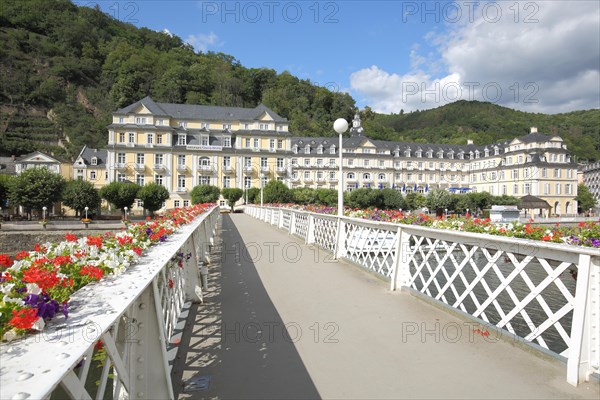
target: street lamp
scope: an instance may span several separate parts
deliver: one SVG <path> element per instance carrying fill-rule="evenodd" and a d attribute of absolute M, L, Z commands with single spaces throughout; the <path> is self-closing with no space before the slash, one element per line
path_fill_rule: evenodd
<path fill-rule="evenodd" d="M 469 208 L 466 208 L 466 217 L 469 217 Z"/>
<path fill-rule="evenodd" d="M 85 211 L 85 219 L 88 219 L 88 213 L 89 207 L 86 206 L 84 209 Z"/>
<path fill-rule="evenodd" d="M 124 208 L 124 219 L 127 220 L 127 214 L 128 208 L 126 205 Z"/>
<path fill-rule="evenodd" d="M 47 208 L 45 205 L 42 209 L 43 211 L 43 215 L 42 219 L 44 220 L 47 218 L 45 217 Z"/>
<path fill-rule="evenodd" d="M 448 210 L 449 209 L 445 208 L 445 218 L 449 217 L 448 216 Z"/>
<path fill-rule="evenodd" d="M 334 123 L 333 127 L 335 131 L 339 134 L 339 145 L 338 149 L 339 155 L 339 163 L 338 192 L 338 216 L 343 218 L 343 181 L 342 158 L 342 134 L 348 130 L 348 122 L 342 118 L 338 118 Z"/>

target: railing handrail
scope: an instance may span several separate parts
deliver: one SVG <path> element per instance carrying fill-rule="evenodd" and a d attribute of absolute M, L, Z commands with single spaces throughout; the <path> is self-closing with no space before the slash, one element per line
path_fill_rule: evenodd
<path fill-rule="evenodd" d="M 118 276 L 109 275 L 98 281 L 85 286 L 71 296 L 69 317 L 66 321 L 59 318 L 49 322 L 44 331 L 14 341 L 0 345 L 0 398 L 28 398 L 35 399 L 48 397 L 52 391 L 86 354 L 99 338 L 109 330 L 148 287 L 181 247 L 208 218 L 218 211 L 218 207 L 213 207 L 169 237 L 166 241 L 154 246 L 123 274 Z M 126 334 L 134 335 L 135 331 Z"/>
<path fill-rule="evenodd" d="M 376 221 L 369 220 L 353 217 L 344 216 L 343 219 L 358 224 L 366 226 L 386 227 L 395 232 L 400 226 L 408 232 L 425 233 L 440 235 L 451 235 L 462 239 L 482 241 L 482 235 L 485 240 L 510 245 L 520 244 L 530 247 L 534 246 L 541 249 L 564 251 L 571 253 L 598 256 L 598 250 L 591 248 L 566 244 L 557 243 L 505 236 L 468 232 L 453 230 L 412 225 L 392 222 Z M 287 210 L 302 214 L 312 215 L 319 218 L 328 218 L 335 219 L 340 218 L 336 215 L 326 214 L 322 214 L 304 210 L 299 210 L 282 207 L 263 206 L 262 208 L 274 210 Z M 247 206 L 261 208 L 260 206 L 252 205 Z"/>

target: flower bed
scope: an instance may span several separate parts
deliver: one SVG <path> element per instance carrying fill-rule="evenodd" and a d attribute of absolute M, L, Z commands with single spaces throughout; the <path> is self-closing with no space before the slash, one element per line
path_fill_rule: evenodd
<path fill-rule="evenodd" d="M 519 222 L 503 223 L 494 223 L 488 218 L 483 219 L 457 216 L 437 217 L 425 214 L 406 213 L 401 211 L 372 209 L 362 210 L 345 208 L 344 215 L 348 217 L 359 218 L 375 221 L 389 222 L 425 226 L 442 229 L 480 233 L 560 243 L 566 243 L 572 245 L 600 248 L 600 222 L 581 222 L 576 226 L 562 226 L 558 223 L 551 226 L 524 224 Z M 289 208 L 317 213 L 332 215 L 337 215 L 337 207 L 311 205 L 303 206 L 292 204 L 273 204 L 268 206 Z"/>
<path fill-rule="evenodd" d="M 108 232 L 103 235 L 89 235 L 78 239 L 74 234 L 65 234 L 65 241 L 55 243 L 37 244 L 33 251 L 20 251 L 12 260 L 7 254 L 0 254 L 0 336 L 4 340 L 9 340 L 22 335 L 31 329 L 42 330 L 46 321 L 61 313 L 67 319 L 69 298 L 74 292 L 91 282 L 99 280 L 105 275 L 120 275 L 139 258 L 145 249 L 154 244 L 165 241 L 179 226 L 187 224 L 203 213 L 212 205 L 205 204 L 175 209 L 155 218 L 132 224 L 118 232 Z"/>

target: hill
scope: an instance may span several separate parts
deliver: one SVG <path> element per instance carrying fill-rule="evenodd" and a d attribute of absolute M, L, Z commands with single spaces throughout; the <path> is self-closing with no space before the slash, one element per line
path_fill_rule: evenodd
<path fill-rule="evenodd" d="M 162 102 L 205 104 L 227 106 L 254 107 L 261 102 L 291 120 L 291 128 L 296 132 L 309 132 L 318 136 L 331 129 L 330 115 L 352 118 L 356 102 L 346 93 L 335 93 L 284 72 L 279 74 L 271 69 L 245 68 L 234 57 L 220 53 L 198 53 L 176 36 L 123 23 L 101 12 L 98 8 L 78 7 L 66 0 L 8 0 L 0 8 L 0 148 L 1 155 L 21 154 L 37 149 L 73 158 L 84 143 L 93 147 L 103 146 L 107 139 L 106 129 L 112 111 L 149 95 Z"/>
<path fill-rule="evenodd" d="M 95 8 L 78 7 L 67 0 L 7 0 L 0 7 L 0 149 L 0 155 L 20 155 L 37 149 L 72 159 L 84 144 L 93 147 L 105 146 L 107 138 L 106 130 L 112 111 L 149 95 L 158 102 L 165 102 L 250 107 L 263 103 L 290 120 L 290 129 L 295 135 L 318 136 L 334 135 L 331 125 L 332 116 L 351 119 L 356 109 L 354 100 L 349 94 L 332 92 L 307 80 L 301 80 L 287 72 L 280 73 L 268 68 L 246 68 L 230 55 L 212 52 L 198 53 L 178 37 L 121 22 Z M 525 113 L 487 103 L 461 101 L 431 110 L 393 115 L 376 114 L 366 108 L 362 113 L 367 134 L 373 138 L 425 142 L 466 143 L 467 138 L 483 144 L 526 134 L 531 126 L 538 126 L 541 132 L 560 134 L 579 159 L 600 160 L 600 110 L 594 110 L 552 115 Z"/>
<path fill-rule="evenodd" d="M 465 144 L 469 138 L 477 144 L 487 144 L 524 135 L 530 132 L 530 127 L 535 126 L 543 133 L 560 135 L 574 155 L 580 160 L 600 160 L 600 110 L 577 111 L 563 114 L 546 114 L 522 112 L 490 103 L 474 101 L 459 101 L 430 110 L 388 115 L 374 113 L 367 109 L 361 112 L 364 127 L 369 136 L 379 139 L 418 142 Z"/>

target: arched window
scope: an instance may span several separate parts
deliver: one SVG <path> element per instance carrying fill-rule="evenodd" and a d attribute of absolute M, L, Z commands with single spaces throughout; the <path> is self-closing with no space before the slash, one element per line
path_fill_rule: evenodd
<path fill-rule="evenodd" d="M 201 157 L 199 161 L 201 167 L 209 167 L 210 165 L 210 159 L 207 157 Z"/>
<path fill-rule="evenodd" d="M 352 172 L 351 172 L 347 174 L 347 179 L 351 180 L 355 179 L 355 174 Z"/>
<path fill-rule="evenodd" d="M 386 175 L 385 173 L 381 173 L 378 175 L 378 179 L 381 180 L 386 180 Z"/>
<path fill-rule="evenodd" d="M 369 173 L 364 173 L 363 176 L 363 180 L 370 180 L 371 178 L 371 174 Z"/>

